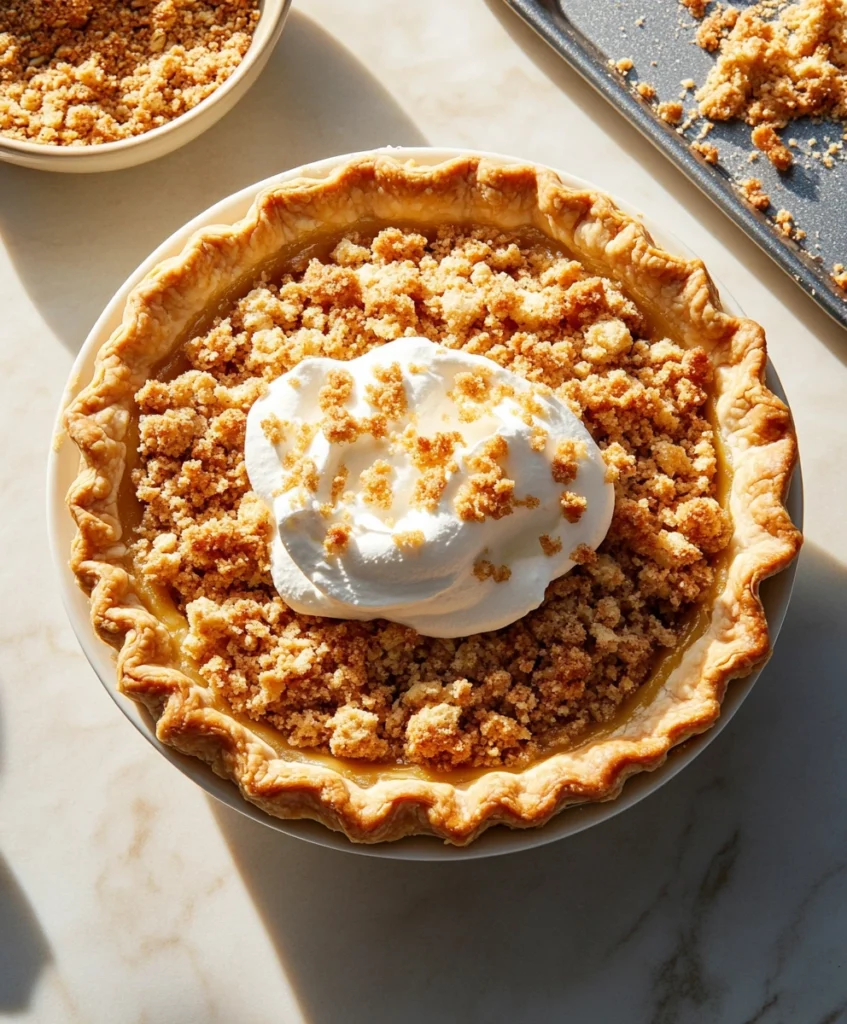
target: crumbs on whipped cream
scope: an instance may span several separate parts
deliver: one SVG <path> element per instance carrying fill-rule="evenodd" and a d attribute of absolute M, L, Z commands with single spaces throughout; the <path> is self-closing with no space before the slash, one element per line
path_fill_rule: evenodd
<path fill-rule="evenodd" d="M 483 357 L 450 350 L 421 337 L 403 337 L 343 363 L 325 358 L 306 358 L 272 383 L 248 413 L 245 441 L 246 468 L 254 491 L 265 501 L 276 523 L 271 570 L 277 591 L 290 606 L 303 613 L 364 620 L 382 618 L 409 625 L 430 636 L 454 636 L 500 628 L 542 602 L 547 584 L 575 564 L 563 552 L 581 544 L 600 545 L 611 521 L 614 494 L 601 453 L 573 412 L 552 394 Z M 560 543 L 541 552 L 532 538 L 546 532 Z M 470 582 L 511 584 L 492 593 Z M 414 577 L 407 576 L 403 559 L 414 551 Z M 292 377 L 301 383 L 297 390 L 287 387 Z M 563 481 L 574 489 L 561 494 Z"/>

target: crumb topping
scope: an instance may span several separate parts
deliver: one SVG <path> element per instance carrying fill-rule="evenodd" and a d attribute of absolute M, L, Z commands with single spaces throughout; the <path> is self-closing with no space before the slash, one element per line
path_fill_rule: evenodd
<path fill-rule="evenodd" d="M 437 432 L 430 437 L 416 434 L 413 429 L 408 428 L 401 438 L 413 464 L 421 472 L 413 491 L 411 501 L 412 506 L 431 511 L 435 510 L 447 485 L 448 472 L 455 472 L 457 466 L 453 458 L 456 446 L 463 444 L 462 434 L 455 432 Z"/>
<path fill-rule="evenodd" d="M 563 546 L 561 540 L 557 538 L 551 538 L 548 534 L 539 535 L 539 542 L 545 555 L 549 557 L 560 552 Z"/>
<path fill-rule="evenodd" d="M 581 518 L 587 507 L 587 502 L 586 498 L 569 491 L 564 491 L 560 497 L 560 505 L 564 518 L 571 523 L 577 523 Z"/>
<path fill-rule="evenodd" d="M 324 545 L 324 549 L 328 557 L 337 557 L 345 552 L 349 543 L 352 531 L 351 527 L 347 524 L 343 523 L 334 523 L 328 529 L 325 536 Z"/>
<path fill-rule="evenodd" d="M 421 529 L 406 531 L 398 531 L 392 534 L 394 542 L 401 550 L 409 552 L 414 551 L 418 549 L 425 544 L 425 535 Z"/>
<path fill-rule="evenodd" d="M 537 233 L 505 234 L 485 228 L 447 227 L 430 235 L 395 228 L 341 238 L 332 251 L 272 280 L 262 278 L 212 326 L 183 346 L 187 368 L 169 380 L 150 380 L 138 391 L 140 441 L 133 481 L 143 514 L 131 546 L 135 571 L 167 590 L 190 624 L 186 648 L 204 678 L 235 711 L 276 728 L 290 745 L 363 760 L 397 760 L 434 770 L 521 764 L 613 715 L 648 677 L 662 651 L 675 647 L 692 609 L 712 588 L 716 560 L 730 537 L 729 519 L 717 500 L 717 455 L 706 407 L 712 372 L 706 353 L 651 333 L 633 302 L 612 282 L 589 272 Z M 429 639 L 397 623 L 345 621 L 297 615 L 273 589 L 268 556 L 275 526 L 264 505 L 250 490 L 244 466 L 245 415 L 270 382 L 312 354 L 347 360 L 402 335 L 424 336 L 447 347 L 480 354 L 557 394 L 582 420 L 602 451 L 616 494 L 614 521 L 601 548 L 572 551 L 575 569 L 550 583 L 542 605 L 504 629 L 457 639 Z M 494 445 L 473 469 L 480 484 L 467 498 L 469 515 L 498 513 L 531 497 L 511 493 L 502 446 Z M 412 432 L 397 441 L 411 446 L 437 488 L 454 456 L 456 436 L 418 437 Z M 350 526 L 328 516 L 327 557 L 341 555 L 350 540 Z M 321 400 L 329 410 L 342 409 L 347 375 L 341 373 Z M 564 450 L 556 455 L 564 491 L 579 454 Z M 507 579 L 510 567 L 481 564 L 484 580 Z M 393 400 L 379 394 L 373 415 L 388 423 Z M 349 484 L 342 465 L 332 488 L 336 502 Z M 407 550 L 422 542 L 421 536 L 395 534 L 395 543 Z M 342 435 L 350 425 L 332 411 Z"/>
<path fill-rule="evenodd" d="M 387 510 L 391 508 L 393 501 L 393 492 L 390 479 L 392 472 L 392 467 L 387 461 L 379 459 L 360 474 L 360 479 L 362 500 L 367 504 Z"/>
<path fill-rule="evenodd" d="M 712 144 L 700 141 L 696 141 L 691 144 L 690 148 L 695 152 L 701 155 L 706 162 L 715 165 L 719 162 L 719 150 Z"/>
<path fill-rule="evenodd" d="M 476 578 L 482 581 L 493 579 L 495 583 L 500 583 L 508 581 L 511 576 L 511 569 L 506 565 L 495 566 L 490 560 L 484 559 L 480 559 L 475 563 L 473 571 Z"/>
<path fill-rule="evenodd" d="M 482 522 L 489 518 L 497 520 L 513 513 L 515 482 L 506 475 L 506 471 L 502 463 L 508 457 L 509 447 L 505 438 L 499 435 L 484 442 L 477 451 L 465 456 L 465 461 L 472 474 L 458 490 L 453 504 L 460 520 Z"/>
<path fill-rule="evenodd" d="M 567 438 L 558 441 L 551 463 L 551 476 L 556 483 L 565 484 L 571 483 L 577 477 L 580 462 L 586 457 L 587 451 L 585 443 L 574 439 Z"/>
<path fill-rule="evenodd" d="M 781 172 L 793 166 L 792 154 L 776 133 L 791 120 L 807 116 L 830 116 L 843 119 L 847 114 L 847 11 L 842 0 L 800 0 L 774 13 L 772 4 L 759 2 L 741 11 L 718 5 L 697 30 L 697 43 L 709 51 L 719 50 L 718 58 L 698 96 L 701 114 L 714 120 L 744 119 L 753 129 L 752 141 Z"/>
<path fill-rule="evenodd" d="M 396 362 L 387 367 L 376 367 L 374 371 L 376 383 L 367 385 L 365 389 L 366 400 L 389 420 L 398 419 L 405 415 L 407 411 L 407 400 L 401 367 Z"/>
<path fill-rule="evenodd" d="M 739 190 L 745 199 L 753 206 L 764 213 L 771 205 L 770 196 L 764 191 L 761 180 L 756 178 L 750 178 L 741 182 L 739 186 Z"/>
<path fill-rule="evenodd" d="M 129 2 L 94 2 L 90 0 L 8 0 L 0 5 L 0 133 L 18 139 L 59 146 L 97 145 L 139 135 L 165 124 L 196 106 L 229 78 L 246 53 L 259 18 L 259 0 L 133 0 Z"/>
<path fill-rule="evenodd" d="M 656 108 L 657 115 L 663 120 L 672 125 L 678 125 L 683 119 L 684 111 L 683 104 L 677 100 L 660 102 Z"/>

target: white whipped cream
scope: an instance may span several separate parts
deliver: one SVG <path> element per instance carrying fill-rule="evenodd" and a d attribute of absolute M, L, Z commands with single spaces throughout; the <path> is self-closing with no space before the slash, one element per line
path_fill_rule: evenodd
<path fill-rule="evenodd" d="M 401 338 L 348 362 L 310 357 L 274 381 L 249 412 L 246 434 L 246 466 L 252 488 L 267 503 L 277 525 L 271 556 L 274 586 L 287 604 L 299 613 L 362 620 L 383 618 L 407 625 L 430 637 L 455 637 L 496 629 L 514 621 L 541 603 L 548 583 L 575 565 L 569 554 L 582 544 L 596 549 L 606 535 L 613 513 L 614 488 L 606 479 L 602 455 L 582 423 L 549 389 L 541 389 L 484 357 L 451 350 L 422 338 Z M 360 422 L 379 412 L 373 403 L 376 372 L 400 368 L 406 411 L 389 420 L 381 438 L 365 431 L 349 443 L 329 442 L 322 429 L 321 391 L 332 371 L 348 371 L 353 386 L 342 407 Z M 514 485 L 512 508 L 506 513 L 478 520 L 463 518 L 459 511 L 481 451 L 498 436 L 509 446 L 498 462 Z M 422 508 L 416 489 L 422 471 L 408 451 L 416 436 L 430 438 L 440 432 L 462 435 L 444 468 L 446 484 L 436 504 Z M 576 477 L 564 484 L 553 479 L 551 468 L 558 444 L 575 440 L 580 453 Z M 379 460 L 388 491 L 388 508 L 366 501 L 368 493 L 359 476 Z M 477 404 L 457 394 L 456 374 L 469 374 L 491 387 L 491 400 Z M 564 516 L 560 499 L 565 490 L 586 500 L 585 510 L 575 523 Z M 327 543 L 328 528 L 339 524 L 347 546 Z M 291 464 L 309 469 L 292 477 Z"/>

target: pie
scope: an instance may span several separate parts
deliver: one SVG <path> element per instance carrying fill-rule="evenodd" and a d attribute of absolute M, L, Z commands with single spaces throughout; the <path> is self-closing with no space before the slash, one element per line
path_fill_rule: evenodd
<path fill-rule="evenodd" d="M 551 170 L 467 156 L 429 167 L 377 154 L 354 159 L 322 177 L 292 179 L 264 190 L 242 222 L 203 230 L 137 285 L 127 301 L 121 325 L 99 352 L 93 378 L 68 406 L 65 428 L 82 453 L 80 471 L 67 500 L 78 527 L 70 565 L 90 597 L 92 625 L 117 651 L 118 687 L 152 714 L 160 741 L 204 760 L 271 816 L 314 819 L 369 844 L 424 833 L 464 846 L 493 824 L 539 826 L 567 805 L 615 798 L 629 775 L 661 765 L 672 747 L 715 723 L 728 682 L 760 667 L 771 653 L 758 585 L 791 562 L 801 542 L 783 504 L 797 452 L 789 411 L 765 385 L 766 341 L 758 324 L 725 313 L 703 265 L 659 250 L 642 225 L 598 192 L 570 189 Z M 587 427 L 614 485 L 614 515 L 602 544 L 573 550 L 574 569 L 550 581 L 540 605 L 501 628 L 459 637 L 427 636 L 395 621 L 301 614 L 273 586 L 270 557 L 276 526 L 267 506 L 251 488 L 245 465 L 245 428 L 250 410 L 276 381 L 316 355 L 344 362 L 411 336 L 490 360 L 564 403 Z M 510 587 L 508 567 L 486 563 L 478 573 L 480 587 Z M 562 514 L 574 522 L 582 512 L 579 497 L 563 491 Z M 327 550 L 335 557 L 348 541 L 344 529 L 327 530 Z M 361 478 L 378 498 L 385 474 L 378 468 Z M 410 559 L 421 540 L 405 535 L 396 542 Z M 544 558 L 557 550 L 555 538 L 537 537 Z M 559 455 L 556 480 L 567 481 L 567 453 Z M 492 494 L 508 488 L 495 471 Z"/>

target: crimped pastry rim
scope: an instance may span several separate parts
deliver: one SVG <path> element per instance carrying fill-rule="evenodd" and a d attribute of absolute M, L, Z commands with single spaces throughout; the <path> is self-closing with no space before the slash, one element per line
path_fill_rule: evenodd
<path fill-rule="evenodd" d="M 466 185 L 469 174 L 486 189 L 517 189 L 524 199 L 540 187 L 567 204 L 583 203 L 581 226 L 614 229 L 612 238 L 619 243 L 624 232 L 630 249 L 649 259 L 644 280 L 670 279 L 686 298 L 687 329 L 726 331 L 729 323 L 744 342 L 742 357 L 752 360 L 756 396 L 770 402 L 764 426 L 777 439 L 769 443 L 769 470 L 774 476 L 770 514 L 776 531 L 756 561 L 747 594 L 741 587 L 748 638 L 692 704 L 689 713 L 661 733 L 640 736 L 627 750 L 609 751 L 606 765 L 591 776 L 565 778 L 560 762 L 572 752 L 556 755 L 519 773 L 492 770 L 462 791 L 442 782 L 388 780 L 364 790 L 327 768 L 305 770 L 293 765 L 270 771 L 266 750 L 243 727 L 202 706 L 202 695 L 180 683 L 159 666 L 145 665 L 139 635 L 147 635 L 147 652 L 156 632 L 142 610 L 115 597 L 115 567 L 87 556 L 97 551 L 96 531 L 103 528 L 102 511 L 86 482 L 98 460 L 91 436 L 94 407 L 108 408 L 103 380 L 80 393 L 68 409 L 68 429 L 83 451 L 84 468 L 70 495 L 79 526 L 73 564 L 79 574 L 102 580 L 92 608 L 94 627 L 142 628 L 122 650 L 119 662 L 123 690 L 155 710 L 165 695 L 167 707 L 159 719 L 158 737 L 182 750 L 202 755 L 222 776 L 235 777 L 246 799 L 281 817 L 312 816 L 362 842 L 372 842 L 430 831 L 460 845 L 499 820 L 518 827 L 539 824 L 568 803 L 616 797 L 628 773 L 659 765 L 673 745 L 714 723 L 728 679 L 757 667 L 767 657 L 767 629 L 755 591 L 759 579 L 786 566 L 796 552 L 800 538 L 786 515 L 782 500 L 796 455 L 796 445 L 786 410 L 763 385 L 764 343 L 760 327 L 717 310 L 716 297 L 700 261 L 676 258 L 650 245 L 645 229 L 629 215 L 619 212 L 602 193 L 561 187 L 554 172 L 526 165 L 502 165 L 477 157 L 463 157 L 411 170 L 385 154 L 355 158 L 325 177 L 283 183 L 262 194 L 246 218 L 229 229 L 207 228 L 189 242 L 181 257 L 167 261 L 135 287 L 129 301 L 142 314 L 149 313 L 154 279 L 161 284 L 184 272 L 189 253 L 212 248 L 257 227 L 280 196 L 290 204 L 337 189 L 342 194 L 371 176 L 398 189 L 423 178 L 441 188 Z M 101 350 L 101 358 L 120 337 L 121 327 Z"/>

